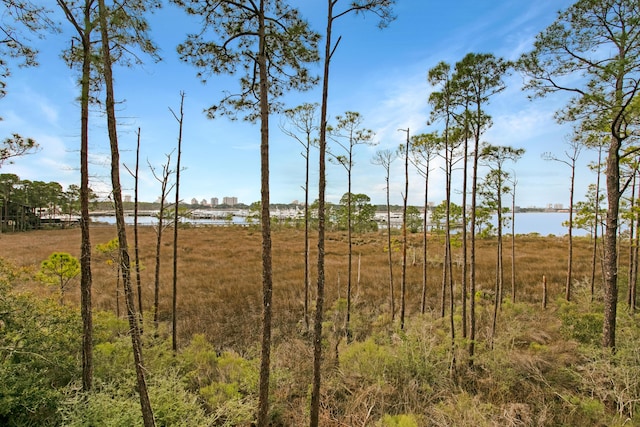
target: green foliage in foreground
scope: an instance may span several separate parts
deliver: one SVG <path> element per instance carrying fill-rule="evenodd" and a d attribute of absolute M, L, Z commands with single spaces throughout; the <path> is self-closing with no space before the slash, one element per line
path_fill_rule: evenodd
<path fill-rule="evenodd" d="M 31 425 L 47 426 L 59 424 L 59 417 L 56 411 L 64 397 L 64 388 L 74 379 L 80 376 L 79 358 L 81 331 L 79 314 L 60 305 L 54 300 L 39 300 L 27 294 L 19 294 L 11 291 L 11 284 L 23 280 L 26 274 L 0 259 L 0 385 L 0 425 L 14 426 Z"/>
<path fill-rule="evenodd" d="M 452 349 L 447 319 L 434 319 L 430 315 L 411 317 L 402 332 L 386 317 L 360 311 L 355 318 L 369 326 L 360 330 L 354 343 L 348 344 L 329 326 L 341 324 L 340 303 L 328 309 L 321 419 L 337 424 L 393 427 L 470 425 L 479 426 L 512 425 L 561 426 L 578 425 L 609 426 L 640 425 L 640 346 L 640 329 L 634 316 L 619 315 L 618 333 L 620 346 L 615 354 L 603 351 L 600 345 L 602 303 L 590 303 L 588 295 L 577 290 L 574 302 L 559 301 L 545 312 L 532 304 L 504 302 L 494 347 L 489 350 L 484 332 L 491 316 L 491 304 L 478 300 L 479 331 L 477 355 L 470 368 L 465 341 L 459 338 Z M 0 426 L 142 426 L 127 322 L 109 313 L 95 312 L 94 390 L 86 394 L 80 391 L 80 320 L 77 308 L 63 306 L 53 299 L 42 300 L 14 290 L 27 273 L 0 261 Z M 254 422 L 257 405 L 258 368 L 257 349 L 219 350 L 202 335 L 196 335 L 174 356 L 168 333 L 161 328 L 157 333 L 144 334 L 144 358 L 151 401 L 158 426 L 246 426 Z M 306 425 L 311 373 L 311 343 L 307 336 L 290 334 L 273 340 L 271 421 L 274 426 Z"/>

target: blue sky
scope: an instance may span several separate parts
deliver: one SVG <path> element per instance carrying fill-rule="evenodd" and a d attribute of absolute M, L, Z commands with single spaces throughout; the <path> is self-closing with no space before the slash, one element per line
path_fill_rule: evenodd
<path fill-rule="evenodd" d="M 370 162 L 377 149 L 396 149 L 407 137 L 397 129 L 409 128 L 412 134 L 436 130 L 426 124 L 429 117 L 427 71 L 442 60 L 453 65 L 469 52 L 490 53 L 512 60 L 531 48 L 534 37 L 554 20 L 559 10 L 573 3 L 567 0 L 458 0 L 452 1 L 398 0 L 395 12 L 398 18 L 382 31 L 378 29 L 374 17 L 349 16 L 337 21 L 334 33 L 343 37 L 332 63 L 329 110 L 330 118 L 348 111 L 357 111 L 364 117 L 364 126 L 375 131 L 377 147 L 356 146 L 352 192 L 367 194 L 376 204 L 385 204 L 385 169 Z M 202 111 L 219 101 L 224 90 L 237 88 L 236 77 L 211 77 L 205 86 L 196 78 L 196 69 L 179 61 L 175 49 L 188 33 L 198 31 L 198 22 L 170 4 L 150 18 L 153 37 L 160 48 L 163 61 L 126 69 L 115 68 L 121 161 L 132 169 L 135 164 L 136 130 L 141 128 L 140 200 L 153 201 L 160 195 L 160 184 L 151 174 L 149 163 L 160 172 L 168 154 L 177 146 L 178 125 L 168 108 L 178 111 L 181 91 L 186 92 L 180 194 L 185 201 L 234 196 L 247 205 L 260 199 L 259 126 L 223 118 L 208 120 Z M 39 68 L 12 68 L 7 96 L 0 100 L 0 136 L 15 132 L 36 139 L 42 149 L 36 154 L 18 158 L 13 165 L 4 165 L 0 173 L 15 173 L 22 179 L 60 182 L 64 187 L 79 183 L 79 116 L 77 75 L 62 63 L 60 52 L 69 44 L 70 26 L 64 25 L 64 33 L 33 41 L 40 50 Z M 567 101 L 560 94 L 529 102 L 519 74 L 506 77 L 507 89 L 492 100 L 487 109 L 495 124 L 482 139 L 493 144 L 525 148 L 526 154 L 512 168 L 517 176 L 517 204 L 524 207 L 568 204 L 570 167 L 541 159 L 542 152 L 551 152 L 562 159 L 571 128 L 556 124 L 552 114 Z M 304 161 L 299 144 L 279 130 L 280 116 L 271 119 L 271 202 L 284 203 L 304 199 Z M 94 108 L 90 123 L 91 186 L 101 194 L 109 190 L 109 151 L 104 117 Z M 329 202 L 337 202 L 347 189 L 346 173 L 341 166 L 329 165 L 327 195 Z M 578 161 L 576 199 L 583 199 L 588 184 L 596 181 L 586 165 L 597 157 L 593 152 L 583 151 Z M 304 16 L 318 32 L 324 30 L 325 1 L 319 0 L 299 1 Z M 391 203 L 401 204 L 404 185 L 403 161 L 397 160 L 392 164 Z M 430 200 L 439 203 L 444 197 L 444 175 L 438 164 L 431 173 Z M 423 179 L 412 170 L 409 191 L 409 204 L 423 205 Z M 307 92 L 287 95 L 286 102 L 291 107 L 307 102 L 320 102 L 320 87 Z M 311 200 L 317 199 L 317 151 L 312 151 Z M 122 168 L 123 194 L 133 194 L 133 178 Z"/>

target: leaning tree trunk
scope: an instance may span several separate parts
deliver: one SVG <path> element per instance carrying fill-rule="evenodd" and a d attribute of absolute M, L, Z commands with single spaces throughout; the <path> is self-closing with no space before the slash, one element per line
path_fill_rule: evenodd
<path fill-rule="evenodd" d="M 139 325 L 135 307 L 134 295 L 131 287 L 130 264 L 125 224 L 120 181 L 120 164 L 115 111 L 115 100 L 113 91 L 112 62 L 110 53 L 107 20 L 107 11 L 103 0 L 98 0 L 103 59 L 103 67 L 106 96 L 107 123 L 111 153 L 111 176 L 120 254 L 120 260 L 122 267 L 122 274 L 127 310 L 137 381 L 137 390 L 139 395 L 144 427 L 155 427 L 155 422 L 152 409 L 147 390 L 145 375 L 145 370 L 142 358 L 142 347 L 140 336 Z"/>

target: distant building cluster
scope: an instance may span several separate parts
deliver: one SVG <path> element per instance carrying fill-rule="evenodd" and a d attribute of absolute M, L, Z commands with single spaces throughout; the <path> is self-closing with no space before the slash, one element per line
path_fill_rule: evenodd
<path fill-rule="evenodd" d="M 218 197 L 211 197 L 208 202 L 206 198 L 199 201 L 196 197 L 191 199 L 190 204 L 205 207 L 216 207 L 222 205 L 226 206 L 231 207 L 235 206 L 239 204 L 237 197 L 223 197 L 221 204 Z M 132 202 L 132 196 L 127 194 L 123 195 L 124 202 Z M 154 203 L 160 203 L 161 201 L 159 196 Z"/>
<path fill-rule="evenodd" d="M 212 197 L 209 202 L 203 198 L 200 202 L 195 198 L 191 198 L 191 205 L 205 206 L 210 207 L 215 207 L 220 205 L 218 197 Z M 238 204 L 238 200 L 237 197 L 223 197 L 222 201 L 222 205 L 230 206 L 234 206 Z"/>

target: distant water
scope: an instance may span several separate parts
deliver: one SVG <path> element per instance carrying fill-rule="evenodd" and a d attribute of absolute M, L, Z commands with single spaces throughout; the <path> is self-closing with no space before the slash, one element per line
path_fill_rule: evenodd
<path fill-rule="evenodd" d="M 563 222 L 568 221 L 569 217 L 568 212 L 522 212 L 515 215 L 515 234 L 522 234 L 537 233 L 543 236 L 551 235 L 562 236 L 566 235 L 568 231 L 567 227 L 563 226 Z M 188 221 L 195 224 L 210 225 L 227 225 L 230 223 L 225 220 L 201 219 Z M 140 216 L 138 220 L 140 225 L 152 225 L 157 223 L 157 218 L 146 216 Z M 101 216 L 97 217 L 92 217 L 93 221 L 113 224 L 115 221 L 115 216 Z M 590 233 L 584 230 L 574 228 L 573 233 L 574 236 L 586 236 Z M 232 224 L 245 224 L 245 218 L 243 217 L 233 217 Z M 133 216 L 128 216 L 124 220 L 129 224 L 133 224 Z M 511 233 L 511 225 L 509 224 L 504 231 L 506 233 Z M 511 218 L 509 213 L 507 218 Z"/>
<path fill-rule="evenodd" d="M 537 233 L 543 236 L 551 235 L 562 236 L 568 234 L 568 227 L 561 225 L 569 219 L 569 212 L 522 212 L 515 214 L 515 234 L 522 234 Z M 588 236 L 589 232 L 585 230 L 574 228 L 572 234 L 575 236 Z M 506 227 L 505 232 L 511 233 L 511 224 Z M 512 214 L 508 214 L 509 219 Z"/>

